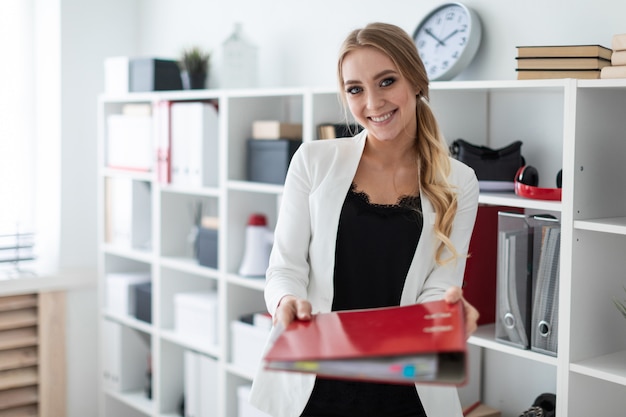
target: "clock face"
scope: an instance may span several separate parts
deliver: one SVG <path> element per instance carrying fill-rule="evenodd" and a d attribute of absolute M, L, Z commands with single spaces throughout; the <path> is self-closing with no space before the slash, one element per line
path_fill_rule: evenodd
<path fill-rule="evenodd" d="M 452 79 L 457 75 L 470 63 L 476 52 L 480 43 L 481 33 L 481 23 L 475 12 L 460 3 L 449 3 L 438 7 L 426 16 L 418 26 L 413 35 L 414 40 L 431 81 Z"/>

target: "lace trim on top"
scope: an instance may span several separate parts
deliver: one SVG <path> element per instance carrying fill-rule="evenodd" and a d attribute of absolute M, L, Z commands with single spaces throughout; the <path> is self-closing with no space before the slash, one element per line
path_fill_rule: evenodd
<path fill-rule="evenodd" d="M 420 195 L 403 195 L 399 196 L 397 202 L 394 204 L 387 204 L 371 203 L 369 196 L 366 192 L 357 190 L 355 182 L 353 182 L 350 187 L 349 191 L 363 202 L 371 206 L 379 208 L 404 208 L 419 209 L 421 205 L 420 202 Z"/>

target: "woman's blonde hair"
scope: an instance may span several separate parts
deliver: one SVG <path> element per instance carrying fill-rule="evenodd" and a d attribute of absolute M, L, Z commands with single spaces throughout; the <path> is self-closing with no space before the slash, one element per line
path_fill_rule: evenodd
<path fill-rule="evenodd" d="M 457 210 L 457 194 L 447 179 L 450 172 L 450 164 L 448 148 L 434 115 L 428 104 L 429 84 L 427 73 L 413 40 L 404 30 L 394 25 L 383 23 L 371 23 L 363 28 L 352 31 L 342 44 L 338 61 L 338 78 L 342 101 L 346 105 L 346 94 L 343 81 L 342 65 L 345 58 L 350 52 L 365 47 L 375 48 L 388 56 L 398 70 L 419 93 L 416 106 L 417 128 L 415 144 L 421 193 L 427 196 L 435 209 L 436 217 L 434 228 L 435 234 L 440 243 L 436 252 L 436 262 L 442 264 L 456 258 L 458 254 L 450 239 L 453 221 Z M 449 258 L 442 259 L 445 248 L 452 254 Z"/>

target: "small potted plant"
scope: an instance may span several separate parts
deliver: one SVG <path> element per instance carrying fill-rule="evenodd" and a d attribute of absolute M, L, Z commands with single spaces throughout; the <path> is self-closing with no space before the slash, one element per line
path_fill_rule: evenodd
<path fill-rule="evenodd" d="M 183 82 L 184 88 L 195 89 L 201 89 L 205 88 L 206 79 L 209 71 L 211 53 L 197 46 L 194 46 L 183 50 L 179 65 L 182 72 Z"/>

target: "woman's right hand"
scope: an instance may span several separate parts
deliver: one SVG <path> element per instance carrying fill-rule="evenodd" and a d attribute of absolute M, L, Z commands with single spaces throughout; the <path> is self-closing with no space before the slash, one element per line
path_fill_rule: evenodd
<path fill-rule="evenodd" d="M 287 295 L 281 299 L 274 315 L 273 320 L 274 325 L 281 324 L 285 329 L 294 319 L 303 320 L 310 320 L 312 316 L 312 307 L 309 301 L 289 295 Z"/>

